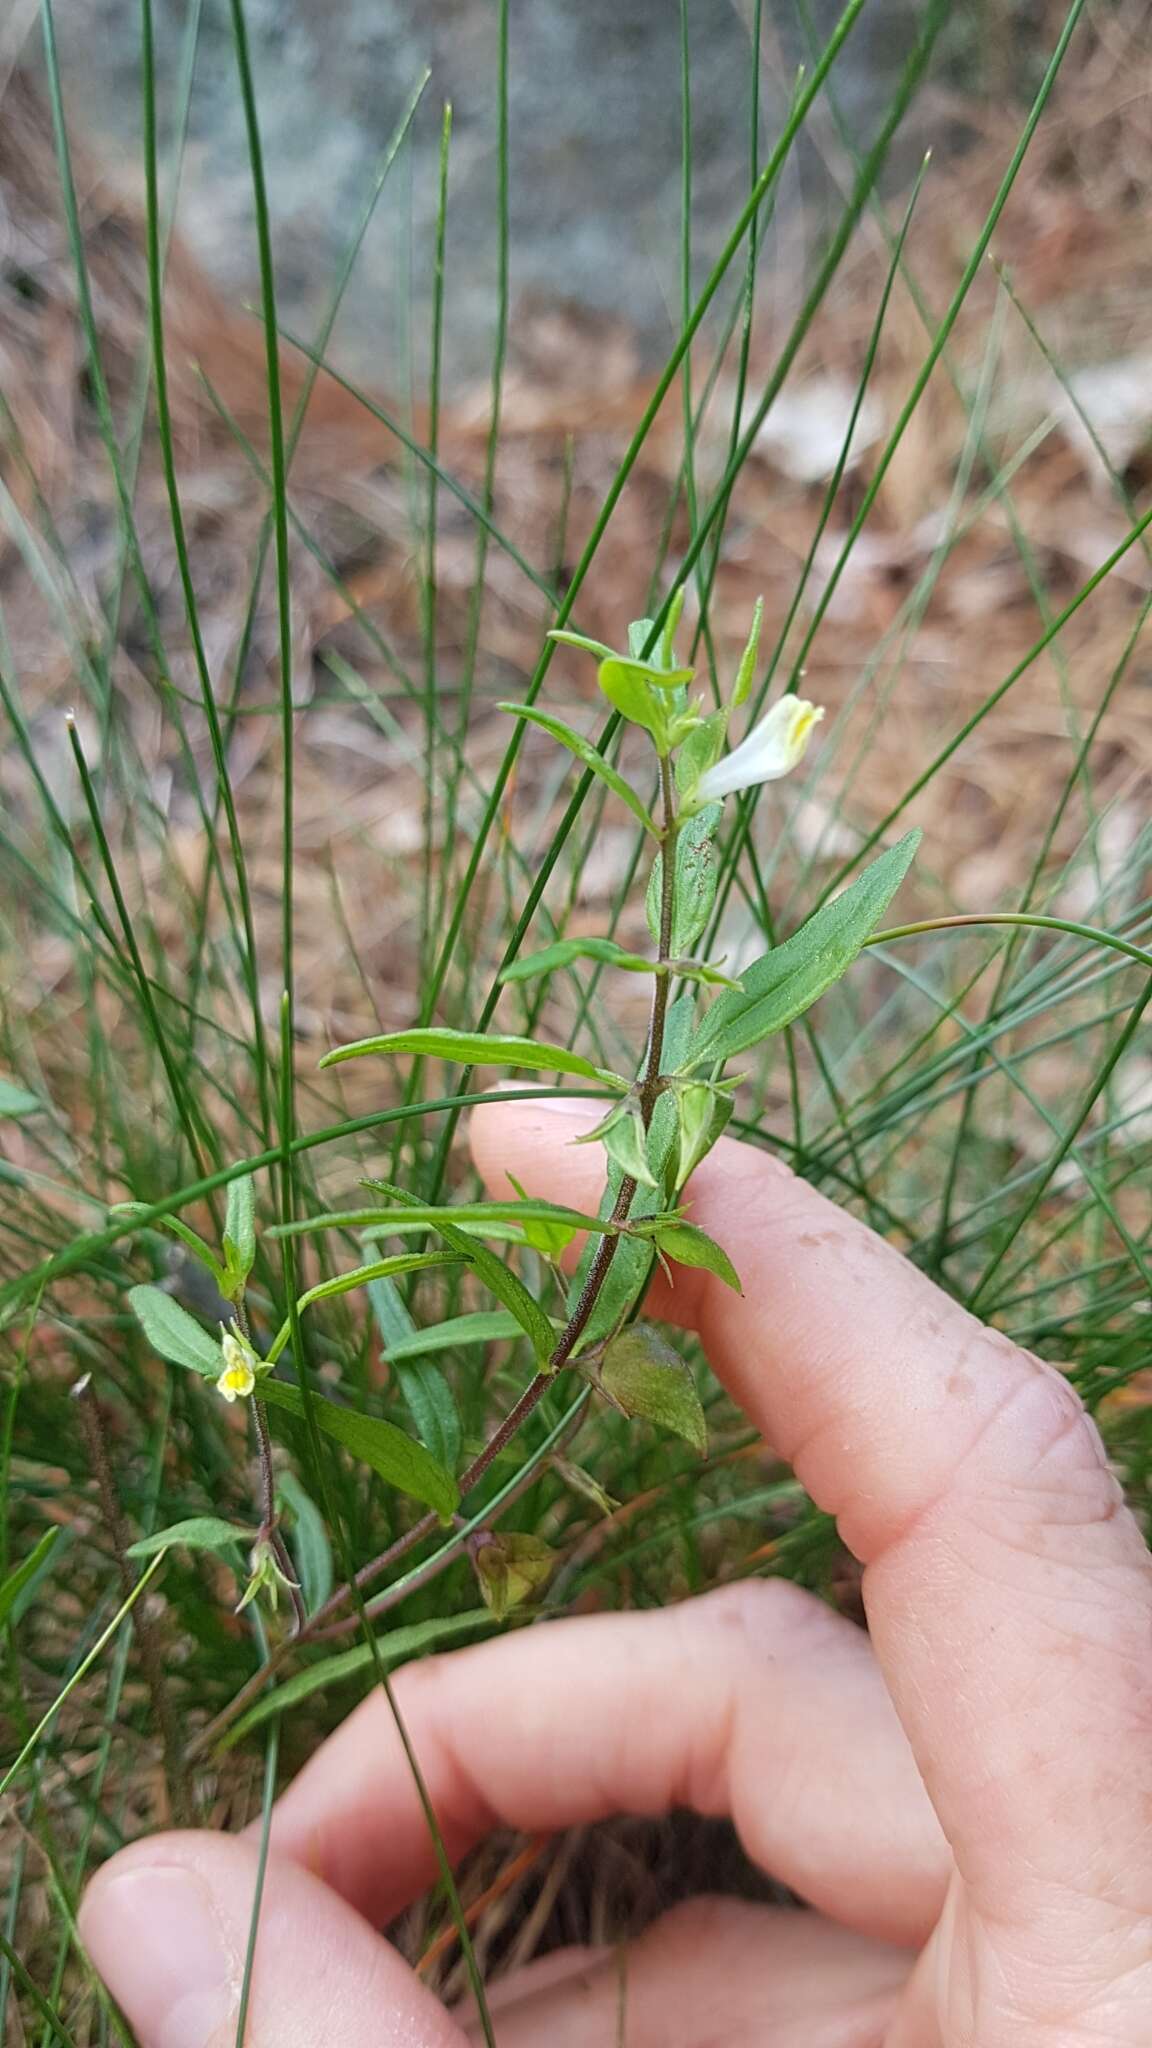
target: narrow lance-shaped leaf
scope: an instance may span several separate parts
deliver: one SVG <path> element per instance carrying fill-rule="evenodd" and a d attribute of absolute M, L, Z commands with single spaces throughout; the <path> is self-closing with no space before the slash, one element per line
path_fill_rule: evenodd
<path fill-rule="evenodd" d="M 573 1074 L 623 1088 L 629 1084 L 621 1077 L 599 1068 L 583 1056 L 566 1049 L 518 1037 L 495 1037 L 430 1027 L 377 1036 L 337 1047 L 320 1059 L 321 1068 L 371 1054 L 410 1052 L 421 1056 L 448 1059 L 463 1065 L 500 1065 Z"/>
<path fill-rule="evenodd" d="M 199 1263 L 209 1271 L 219 1291 L 223 1294 L 228 1278 L 227 1271 L 212 1249 L 198 1233 L 176 1215 L 155 1218 L 150 1228 L 168 1231 L 180 1241 Z M 125 1217 L 148 1214 L 148 1205 L 140 1202 L 114 1204 L 108 1211 L 110 1217 Z"/>
<path fill-rule="evenodd" d="M 289 1534 L 290 1547 L 307 1611 L 311 1613 L 324 1604 L 332 1590 L 334 1578 L 332 1553 L 323 1517 L 313 1499 L 293 1472 L 287 1470 L 278 1478 L 278 1495 L 291 1511 L 292 1525 Z"/>
<path fill-rule="evenodd" d="M 233 1562 L 236 1548 L 253 1542 L 257 1533 L 255 1529 L 237 1526 L 217 1517 L 205 1516 L 191 1518 L 149 1534 L 128 1547 L 127 1556 L 142 1560 L 170 1548 L 181 1548 L 197 1551 L 207 1551 Z"/>
<path fill-rule="evenodd" d="M 455 1474 L 459 1461 L 463 1434 L 453 1394 L 441 1371 L 425 1356 L 397 1357 L 397 1348 L 420 1343 L 420 1335 L 392 1279 L 378 1277 L 368 1287 L 369 1301 L 381 1336 L 385 1358 L 396 1379 L 422 1442 L 445 1468 Z M 518 1334 L 518 1327 L 510 1317 L 514 1331 Z"/>
<path fill-rule="evenodd" d="M 552 1327 L 548 1317 L 516 1275 L 488 1248 L 456 1228 L 451 1208 L 432 1211 L 433 1226 L 449 1245 L 471 1263 L 479 1278 L 513 1315 L 530 1338 L 540 1364 L 546 1363 L 553 1344 Z M 406 1201 L 406 1191 L 387 1182 L 378 1181 L 373 1184 L 402 1202 Z"/>
<path fill-rule="evenodd" d="M 564 746 L 623 802 L 646 831 L 656 838 L 660 838 L 660 829 L 650 811 L 620 773 L 601 755 L 592 742 L 561 720 L 530 706 L 502 701 L 497 707 L 542 729 Z"/>
<path fill-rule="evenodd" d="M 425 1503 L 447 1520 L 459 1502 L 459 1491 L 451 1474 L 420 1444 L 388 1422 L 339 1405 L 314 1392 L 308 1398 L 308 1410 L 319 1429 L 400 1490 Z M 301 1421 L 305 1416 L 305 1398 L 298 1386 L 269 1377 L 260 1382 L 260 1397 L 275 1411 L 284 1411 Z"/>
<path fill-rule="evenodd" d="M 551 628 L 546 637 L 557 642 L 594 656 L 598 659 L 611 657 L 616 651 L 604 643 L 567 629 Z M 508 705 L 502 705 L 497 708 L 510 709 L 521 709 Z"/>
<path fill-rule="evenodd" d="M 624 1174 L 640 1185 L 655 1189 L 659 1185 L 648 1164 L 646 1153 L 646 1135 L 642 1119 L 638 1111 L 628 1113 L 602 1130 L 601 1141 L 609 1158 L 619 1166 Z"/>
<path fill-rule="evenodd" d="M 269 1236 L 303 1235 L 330 1228 L 361 1228 L 375 1235 L 405 1234 L 422 1229 L 435 1228 L 443 1217 L 457 1227 L 473 1229 L 479 1234 L 502 1235 L 504 1225 L 524 1226 L 533 1221 L 581 1231 L 608 1231 L 609 1222 L 557 1204 L 533 1201 L 477 1203 L 448 1206 L 405 1203 L 393 1209 L 365 1208 L 329 1213 L 270 1228 Z M 364 1186 L 388 1191 L 389 1184 L 366 1179 Z"/>
<path fill-rule="evenodd" d="M 659 665 L 668 672 L 676 667 L 674 643 L 686 600 L 687 586 L 681 582 L 672 594 L 657 650 Z M 640 646 L 646 645 L 651 632 L 651 621 L 643 621 L 646 630 Z"/>
<path fill-rule="evenodd" d="M 504 984 L 529 980 L 584 959 L 592 959 L 629 972 L 650 974 L 658 971 L 658 963 L 626 950 L 609 938 L 591 937 L 581 939 L 561 940 L 534 954 L 518 958 L 501 971 L 499 978 Z"/>
<path fill-rule="evenodd" d="M 816 912 L 798 932 L 742 972 L 742 991 L 721 994 L 709 1009 L 690 1048 L 687 1066 L 726 1061 L 779 1031 L 808 1009 L 847 969 L 878 922 L 912 862 L 921 834 L 914 830 L 869 866 L 847 890 Z"/>
<path fill-rule="evenodd" d="M 51 1528 L 43 1534 L 27 1557 L 9 1573 L 0 1585 L 0 1628 L 6 1623 L 22 1593 L 47 1563 L 61 1535 L 60 1528 Z"/>
<path fill-rule="evenodd" d="M 739 664 L 730 702 L 732 708 L 738 708 L 745 702 L 750 694 L 754 677 L 763 619 L 764 601 L 762 596 L 756 600 L 750 633 Z"/>
<path fill-rule="evenodd" d="M 447 1641 L 491 1629 L 493 1618 L 487 1607 L 450 1616 L 442 1616 L 390 1630 L 372 1643 L 363 1643 L 314 1663 L 269 1691 L 232 1726 L 220 1745 L 221 1750 L 231 1748 L 254 1728 L 279 1715 L 308 1696 L 375 1668 L 378 1661 L 388 1671 Z"/>
<path fill-rule="evenodd" d="M 522 1328 L 516 1317 L 504 1309 L 466 1313 L 443 1322 L 413 1331 L 412 1335 L 389 1346 L 386 1351 L 388 1362 L 393 1365 L 431 1356 L 444 1351 L 468 1348 L 472 1346 L 516 1339 L 522 1334 Z"/>
<path fill-rule="evenodd" d="M 149 1342 L 160 1355 L 170 1362 L 215 1379 L 222 1369 L 221 1347 L 172 1297 L 155 1286 L 144 1284 L 131 1289 L 127 1298 Z"/>
<path fill-rule="evenodd" d="M 229 1298 L 235 1298 L 240 1294 L 255 1262 L 256 1248 L 254 1181 L 251 1175 L 244 1175 L 229 1183 L 223 1244 L 227 1268 Z"/>
<path fill-rule="evenodd" d="M 0 1078 L 0 1118 L 18 1118 L 44 1111 L 45 1105 L 37 1096 L 19 1085 L 5 1078 Z"/>
<path fill-rule="evenodd" d="M 442 1222 L 438 1227 L 449 1242 L 468 1257 L 481 1281 L 514 1317 L 531 1341 L 539 1366 L 546 1366 L 554 1341 L 551 1321 L 515 1273 L 484 1245 Z"/>
<path fill-rule="evenodd" d="M 395 1255 L 389 1258 L 367 1264 L 318 1284 L 299 1297 L 297 1304 L 298 1313 L 320 1301 L 357 1289 L 385 1276 L 455 1263 L 457 1255 L 432 1252 Z M 273 1364 L 280 1357 L 291 1337 L 291 1319 L 287 1318 L 282 1325 L 267 1353 L 267 1364 Z"/>

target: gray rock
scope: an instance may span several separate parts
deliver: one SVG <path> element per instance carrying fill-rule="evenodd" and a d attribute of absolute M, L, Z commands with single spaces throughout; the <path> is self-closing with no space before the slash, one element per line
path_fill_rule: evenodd
<path fill-rule="evenodd" d="M 479 372 L 487 358 L 495 301 L 497 5 L 488 0 L 246 0 L 274 219 L 278 282 L 285 321 L 303 328 L 315 323 L 389 137 L 425 62 L 433 68 L 407 155 L 397 163 L 357 268 L 336 346 L 346 360 L 389 386 L 425 357 L 442 104 L 453 103 L 448 262 L 449 361 L 456 372 Z M 680 12 L 678 0 L 512 0 L 510 18 L 512 302 L 526 294 L 626 316 L 657 354 L 676 331 L 680 256 Z M 256 263 L 247 157 L 227 0 L 204 0 L 180 217 L 184 233 L 214 276 L 239 297 L 255 295 Z M 751 0 L 688 0 L 693 123 L 694 267 L 700 282 L 747 191 Z M 126 177 L 137 175 L 139 10 L 136 0 L 55 0 L 58 35 L 71 112 L 106 145 L 118 148 Z M 852 34 L 837 72 L 837 92 L 853 124 L 865 135 L 908 44 L 918 0 L 874 0 Z M 803 41 L 789 0 L 768 0 L 761 64 L 762 137 L 769 147 L 790 95 Z M 171 113 L 190 0 L 155 0 L 162 94 Z M 782 189 L 784 209 L 811 192 L 817 153 L 798 154 Z M 823 3 L 815 9 L 825 26 L 836 11 Z"/>

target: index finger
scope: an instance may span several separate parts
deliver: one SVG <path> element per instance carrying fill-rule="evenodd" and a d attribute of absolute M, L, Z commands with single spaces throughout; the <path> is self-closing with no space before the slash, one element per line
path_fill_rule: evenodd
<path fill-rule="evenodd" d="M 676 1271 L 673 1285 L 657 1279 L 649 1301 L 653 1313 L 699 1332 L 717 1376 L 795 1470 L 864 1565 L 871 1633 L 895 1704 L 963 1876 L 990 1914 L 1032 1917 L 1055 1893 L 1084 1892 L 1086 1869 L 1106 1917 L 1146 1911 L 1152 1870 L 1146 1815 L 1152 1805 L 1152 1764 L 1147 1737 L 1152 1681 L 1152 1565 L 1090 1420 L 1064 1378 L 964 1311 L 870 1231 L 761 1151 L 723 1140 L 691 1182 L 689 1215 L 725 1247 L 744 1283 L 740 1299 L 707 1273 Z M 597 1201 L 600 1159 L 570 1144 L 590 1119 L 561 1105 L 493 1102 L 473 1112 L 472 1145 L 479 1168 L 493 1190 L 506 1191 L 509 1170 L 530 1192 L 585 1206 Z"/>

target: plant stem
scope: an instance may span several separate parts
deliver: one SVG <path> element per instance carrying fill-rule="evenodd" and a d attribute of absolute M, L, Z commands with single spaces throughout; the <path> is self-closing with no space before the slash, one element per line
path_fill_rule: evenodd
<path fill-rule="evenodd" d="M 253 1396 L 251 1404 L 254 1420 L 258 1451 L 261 1521 L 257 1540 L 269 1545 L 289 1592 L 295 1623 L 293 1640 L 298 1639 L 307 1624 L 307 1612 L 295 1574 L 294 1564 L 279 1527 L 275 1501 L 275 1475 L 272 1445 L 266 1405 L 258 1396 Z M 245 1341 L 251 1344 L 251 1333 L 245 1303 L 242 1296 L 234 1302 L 235 1321 Z"/>
<path fill-rule="evenodd" d="M 275 1478 L 272 1448 L 266 1404 L 255 1396 L 251 1403 L 255 1424 L 259 1460 L 261 1521 L 258 1540 L 268 1543 L 287 1587 L 294 1615 L 295 1628 L 292 1640 L 298 1640 L 306 1628 L 308 1618 L 301 1591 L 295 1577 L 295 1567 L 279 1527 L 275 1503 Z"/>

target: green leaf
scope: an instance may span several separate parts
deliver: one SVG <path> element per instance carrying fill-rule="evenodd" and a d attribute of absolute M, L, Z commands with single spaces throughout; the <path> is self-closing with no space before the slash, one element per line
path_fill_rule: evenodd
<path fill-rule="evenodd" d="M 664 625 L 662 629 L 658 649 L 659 665 L 666 670 L 672 670 L 675 666 L 674 642 L 684 608 L 687 586 L 682 582 L 673 592 Z M 649 628 L 640 644 L 641 652 L 651 630 L 651 622 L 643 622 Z"/>
<path fill-rule="evenodd" d="M 669 972 L 675 976 L 703 985 L 727 988 L 739 992 L 743 987 L 743 981 L 724 974 L 719 968 L 708 963 L 690 958 L 672 958 L 669 963 Z"/>
<path fill-rule="evenodd" d="M 532 1221 L 603 1233 L 609 1227 L 607 1221 L 560 1205 L 538 1201 L 477 1203 L 443 1206 L 406 1203 L 388 1211 L 378 1207 L 334 1212 L 270 1228 L 268 1236 L 304 1235 L 331 1228 L 362 1228 L 366 1236 L 383 1236 L 433 1228 L 445 1217 L 456 1227 L 474 1230 L 481 1235 L 501 1236 L 505 1225 L 525 1226 Z M 366 1187 L 388 1191 L 388 1183 L 366 1180 Z"/>
<path fill-rule="evenodd" d="M 369 1284 L 369 1298 L 382 1339 L 384 1355 L 397 1380 L 421 1440 L 436 1459 L 448 1470 L 455 1474 L 461 1452 L 462 1430 L 454 1398 L 443 1374 L 425 1357 L 418 1363 L 404 1362 L 397 1358 L 388 1332 L 408 1330 L 398 1338 L 401 1345 L 420 1337 L 392 1281 L 380 1278 Z"/>
<path fill-rule="evenodd" d="M 391 1363 L 400 1389 L 421 1440 L 437 1460 L 453 1475 L 458 1468 L 463 1441 L 463 1431 L 453 1394 L 442 1372 L 427 1359 L 418 1363 Z"/>
<path fill-rule="evenodd" d="M 445 1237 L 469 1258 L 479 1279 L 512 1315 L 530 1339 L 540 1369 L 546 1367 L 555 1341 L 552 1324 L 546 1313 L 515 1274 L 488 1247 L 451 1226 L 443 1223 L 437 1226 Z"/>
<path fill-rule="evenodd" d="M 500 972 L 499 979 L 504 983 L 526 981 L 583 959 L 593 959 L 630 972 L 651 974 L 658 972 L 658 964 L 640 955 L 627 951 L 611 939 L 591 937 L 583 939 L 561 940 L 537 953 L 515 960 Z"/>
<path fill-rule="evenodd" d="M 299 1313 L 319 1301 L 358 1289 L 388 1275 L 457 1263 L 457 1255 L 440 1253 L 412 1253 L 395 1255 L 362 1266 L 318 1284 L 300 1296 L 296 1307 Z M 286 1318 L 267 1353 L 266 1363 L 273 1364 L 280 1357 L 291 1336 L 291 1318 Z"/>
<path fill-rule="evenodd" d="M 172 1297 L 155 1286 L 143 1284 L 129 1290 L 128 1301 L 152 1347 L 168 1361 L 214 1379 L 220 1375 L 223 1363 L 220 1345 Z"/>
<path fill-rule="evenodd" d="M 611 657 L 616 651 L 605 644 L 566 629 L 550 629 L 546 637 L 560 643 L 601 658 Z M 496 708 L 513 708 L 506 706 L 499 706 Z"/>
<path fill-rule="evenodd" d="M 723 749 L 728 729 L 728 711 L 722 708 L 706 716 L 688 733 L 677 753 L 675 773 L 677 789 L 685 796 L 691 795 L 703 774 L 715 763 Z"/>
<path fill-rule="evenodd" d="M 522 1334 L 521 1324 L 507 1310 L 469 1312 L 425 1329 L 414 1331 L 413 1335 L 387 1347 L 386 1355 L 390 1364 L 470 1346 L 518 1339 Z"/>
<path fill-rule="evenodd" d="M 707 1449 L 707 1430 L 702 1406 L 688 1367 L 662 1334 L 651 1325 L 636 1322 L 613 1339 L 606 1348 L 598 1377 L 603 1390 L 629 1417 L 641 1417 L 682 1437 L 703 1455 Z"/>
<path fill-rule="evenodd" d="M 519 1279 L 485 1246 L 457 1228 L 453 1210 L 444 1208 L 432 1211 L 432 1225 L 452 1248 L 467 1258 L 483 1283 L 510 1312 L 530 1338 L 540 1364 L 545 1365 L 553 1345 L 553 1332 L 550 1320 Z M 403 1204 L 406 1200 L 406 1191 L 388 1182 L 374 1181 L 372 1185 L 397 1198 Z"/>
<path fill-rule="evenodd" d="M 256 1248 L 254 1179 L 247 1175 L 229 1183 L 223 1244 L 230 1284 L 228 1299 L 240 1294 L 255 1262 Z"/>
<path fill-rule="evenodd" d="M 666 1223 L 657 1221 L 649 1233 L 662 1255 L 684 1266 L 709 1270 L 737 1293 L 742 1293 L 740 1280 L 727 1254 L 711 1237 L 696 1225 L 678 1219 Z"/>
<path fill-rule="evenodd" d="M 170 1231 L 210 1273 L 219 1291 L 223 1292 L 228 1278 L 226 1270 L 210 1246 L 189 1226 L 175 1215 L 155 1219 L 153 1228 Z M 140 1202 L 128 1202 L 110 1206 L 109 1217 L 144 1215 L 148 1213 L 148 1205 Z"/>
<path fill-rule="evenodd" d="M 501 1065 L 573 1074 L 625 1088 L 628 1084 L 621 1077 L 604 1072 L 576 1052 L 518 1037 L 493 1037 L 437 1028 L 419 1028 L 358 1041 L 332 1049 L 318 1062 L 322 1068 L 369 1054 L 403 1052 L 455 1061 L 463 1065 Z"/>
<path fill-rule="evenodd" d="M 548 1461 L 550 1467 L 570 1489 L 595 1506 L 599 1512 L 606 1516 L 611 1515 L 621 1506 L 621 1502 L 608 1493 L 587 1469 L 571 1461 L 559 1453 L 553 1451 Z"/>
<path fill-rule="evenodd" d="M 20 1118 L 37 1113 L 44 1113 L 46 1105 L 34 1094 L 8 1079 L 0 1078 L 0 1118 Z"/>
<path fill-rule="evenodd" d="M 310 1615 L 325 1603 L 332 1589 L 334 1579 L 332 1553 L 324 1520 L 317 1505 L 293 1472 L 287 1470 L 278 1477 L 278 1494 L 293 1516 L 290 1547 L 306 1609 Z"/>
<path fill-rule="evenodd" d="M 679 1124 L 679 1148 L 676 1172 L 676 1185 L 681 1188 L 714 1146 L 732 1115 L 734 1106 L 730 1096 L 721 1093 L 708 1084 L 703 1082 L 678 1085 L 674 1092 Z"/>
<path fill-rule="evenodd" d="M 220 1518 L 205 1516 L 187 1519 L 165 1529 L 153 1532 L 130 1545 L 126 1553 L 130 1558 L 144 1559 L 170 1548 L 180 1547 L 195 1550 L 205 1550 L 225 1557 L 226 1561 L 233 1562 L 236 1548 L 254 1542 L 257 1533 L 255 1529 L 235 1526 Z"/>
<path fill-rule="evenodd" d="M 616 1163 L 624 1174 L 642 1186 L 656 1188 L 658 1184 L 648 1165 L 646 1153 L 646 1135 L 642 1118 L 637 1111 L 630 1111 L 601 1132 L 601 1141 L 608 1157 Z"/>
<path fill-rule="evenodd" d="M 386 1354 L 391 1355 L 393 1349 L 418 1335 L 417 1326 L 392 1278 L 381 1276 L 370 1282 L 367 1289 L 369 1302 Z"/>
<path fill-rule="evenodd" d="M 61 1536 L 61 1530 L 55 1527 L 47 1530 L 39 1539 L 30 1553 L 0 1582 L 0 1629 L 6 1624 L 21 1594 L 46 1564 Z"/>
<path fill-rule="evenodd" d="M 496 1531 L 488 1533 L 487 1540 L 477 1544 L 472 1554 L 482 1597 L 496 1619 L 503 1620 L 511 1609 L 523 1604 L 546 1585 L 555 1566 L 556 1554 L 543 1540 L 534 1535 Z"/>
<path fill-rule="evenodd" d="M 817 911 L 797 933 L 742 972 L 743 992 L 720 995 L 706 1014 L 689 1050 L 689 1065 L 729 1060 L 785 1027 L 806 1010 L 847 970 L 887 907 L 908 870 L 922 835 L 918 830 L 910 833 L 868 866 L 848 889 Z"/>
<path fill-rule="evenodd" d="M 669 714 L 650 673 L 639 664 L 612 657 L 601 662 L 598 673 L 599 685 L 603 693 L 624 718 L 648 731 L 652 736 L 659 751 L 666 752 Z"/>
<path fill-rule="evenodd" d="M 531 1216 L 525 1216 L 520 1225 L 524 1242 L 550 1259 L 559 1257 L 571 1242 L 576 1233 L 571 1225 Z M 523 1203 L 527 1204 L 529 1200 L 525 1189 L 513 1174 L 508 1173 L 507 1177 Z"/>
<path fill-rule="evenodd" d="M 718 881 L 714 836 L 722 814 L 722 805 L 711 803 L 682 825 L 676 836 L 674 906 L 670 953 L 676 956 L 688 954 L 707 923 L 715 898 Z M 653 864 L 646 900 L 647 920 L 654 939 L 659 943 L 663 863 L 662 853 Z"/>
<path fill-rule="evenodd" d="M 738 669 L 730 702 L 730 708 L 737 708 L 745 702 L 750 693 L 754 676 L 763 618 L 764 602 L 762 595 L 756 601 L 750 633 Z"/>
<path fill-rule="evenodd" d="M 391 1630 L 373 1643 L 364 1643 L 310 1665 L 261 1698 L 232 1726 L 219 1748 L 230 1749 L 250 1731 L 316 1693 L 375 1668 L 377 1656 L 384 1669 L 389 1671 L 445 1642 L 492 1628 L 492 1615 L 486 1607 L 451 1616 L 443 1616 Z"/>
<path fill-rule="evenodd" d="M 432 1507 L 443 1520 L 451 1516 L 459 1502 L 459 1491 L 451 1474 L 420 1444 L 388 1422 L 339 1405 L 314 1392 L 309 1397 L 307 1409 L 319 1429 L 376 1472 L 391 1485 Z M 284 1411 L 301 1421 L 306 1416 L 305 1399 L 298 1385 L 268 1377 L 260 1382 L 259 1397 L 275 1410 Z"/>
<path fill-rule="evenodd" d="M 659 839 L 660 829 L 651 813 L 634 790 L 588 739 L 559 719 L 530 706 L 501 701 L 497 707 L 529 722 L 547 732 L 574 755 L 584 767 L 598 777 L 629 809 L 646 831 Z"/>
<path fill-rule="evenodd" d="M 693 680 L 695 673 L 692 667 L 665 668 L 657 662 L 646 662 L 635 658 L 627 660 L 615 655 L 609 658 L 616 669 L 627 673 L 630 678 L 665 691 L 682 690 Z M 608 664 L 602 663 L 602 668 Z"/>

